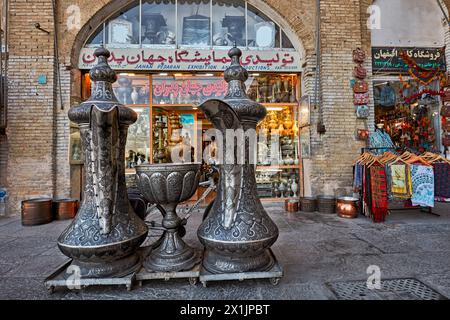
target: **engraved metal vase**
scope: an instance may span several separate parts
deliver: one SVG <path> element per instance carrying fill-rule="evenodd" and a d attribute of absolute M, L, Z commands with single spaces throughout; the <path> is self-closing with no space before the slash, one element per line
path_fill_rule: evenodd
<path fill-rule="evenodd" d="M 145 164 L 136 166 L 136 177 L 137 185 L 143 195 L 150 203 L 157 204 L 163 216 L 162 226 L 165 230 L 159 245 L 151 251 L 144 261 L 144 267 L 149 272 L 171 272 L 189 270 L 199 263 L 200 255 L 185 243 L 178 232 L 181 225 L 181 221 L 176 212 L 176 208 L 178 204 L 191 198 L 194 194 L 199 184 L 201 163 L 167 163 L 165 164 Z"/>
<path fill-rule="evenodd" d="M 235 144 L 232 161 L 227 160 L 217 163 L 220 174 L 220 178 L 216 198 L 210 212 L 198 229 L 198 236 L 201 242 L 205 247 L 203 266 L 206 270 L 212 273 L 227 273 L 261 271 L 269 270 L 274 265 L 274 260 L 268 248 L 278 239 L 278 228 L 265 211 L 257 194 L 255 171 L 255 164 L 250 162 L 250 155 L 256 151 L 257 146 L 256 141 L 251 141 L 249 135 L 245 135 L 245 143 L 241 143 L 239 147 L 244 147 L 245 161 L 237 161 L 237 148 L 239 143 Z M 248 77 L 248 72 L 240 65 L 241 50 L 233 47 L 228 54 L 232 60 L 230 66 L 224 73 L 225 79 L 228 83 L 228 92 L 223 100 L 209 100 L 200 105 L 201 109 L 212 123 L 222 134 L 223 140 L 222 144 L 224 159 L 230 157 L 230 150 L 226 147 L 232 138 L 227 138 L 227 132 L 239 130 L 246 133 L 250 133 L 256 129 L 257 123 L 266 117 L 266 110 L 264 106 L 251 100 L 247 97 L 244 83 Z"/>
<path fill-rule="evenodd" d="M 58 246 L 65 255 L 73 259 L 72 264 L 80 268 L 81 277 L 92 278 L 119 277 L 132 273 L 140 267 L 140 258 L 136 252 L 138 248 L 147 236 L 148 229 L 144 222 L 135 214 L 129 202 L 125 182 L 125 148 L 128 127 L 137 120 L 137 114 L 131 109 L 119 103 L 112 89 L 112 84 L 117 78 L 115 72 L 108 66 L 107 59 L 110 54 L 108 50 L 99 47 L 94 53 L 98 59 L 98 63 L 90 72 L 90 77 L 93 82 L 92 94 L 89 100 L 69 110 L 69 120 L 79 124 L 82 141 L 82 146 L 85 152 L 85 178 L 84 195 L 76 218 L 58 238 Z"/>

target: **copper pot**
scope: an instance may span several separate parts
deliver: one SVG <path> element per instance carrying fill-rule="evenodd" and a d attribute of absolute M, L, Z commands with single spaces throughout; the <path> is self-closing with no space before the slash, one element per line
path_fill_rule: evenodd
<path fill-rule="evenodd" d="M 298 212 L 299 210 L 299 202 L 298 200 L 294 200 L 290 199 L 285 201 L 285 210 L 288 212 Z"/>
<path fill-rule="evenodd" d="M 56 220 L 60 220 L 73 219 L 75 216 L 78 210 L 79 204 L 78 200 L 74 199 L 58 199 L 53 201 L 53 213 L 54 217 Z"/>
<path fill-rule="evenodd" d="M 24 200 L 21 204 L 21 215 L 22 225 L 27 226 L 31 226 L 43 224 L 51 222 L 53 220 L 52 209 L 52 200 L 49 198 L 34 198 L 32 199 Z"/>
<path fill-rule="evenodd" d="M 341 197 L 337 199 L 336 206 L 337 212 L 340 217 L 347 218 L 355 218 L 358 216 L 359 200 L 359 199 L 352 197 Z"/>

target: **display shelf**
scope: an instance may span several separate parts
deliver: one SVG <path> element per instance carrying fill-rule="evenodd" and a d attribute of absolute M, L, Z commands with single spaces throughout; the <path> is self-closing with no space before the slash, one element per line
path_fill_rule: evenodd
<path fill-rule="evenodd" d="M 270 197 L 272 198 L 262 198 L 260 197 L 261 202 L 267 202 L 274 203 L 283 202 L 287 200 L 299 200 L 299 197 L 292 197 L 276 198 Z"/>
<path fill-rule="evenodd" d="M 299 165 L 281 165 L 279 166 L 257 166 L 256 169 L 259 170 L 266 170 L 283 169 L 300 169 L 301 166 Z"/>
<path fill-rule="evenodd" d="M 276 106 L 274 107 L 283 106 L 298 106 L 298 103 L 290 103 L 292 102 L 286 103 L 281 102 L 277 103 L 260 103 L 264 106 L 269 107 Z"/>

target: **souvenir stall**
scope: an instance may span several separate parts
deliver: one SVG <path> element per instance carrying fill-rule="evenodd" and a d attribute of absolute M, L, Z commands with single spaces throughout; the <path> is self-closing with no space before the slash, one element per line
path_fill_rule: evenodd
<path fill-rule="evenodd" d="M 432 209 L 436 201 L 450 201 L 450 161 L 442 156 L 434 153 L 427 152 L 419 156 L 407 151 L 400 154 L 395 152 L 387 151 L 378 156 L 366 150 L 354 163 L 354 177 L 353 186 L 355 191 L 360 193 L 361 198 L 361 212 L 375 222 L 383 222 L 392 210 L 396 210 L 417 208 L 418 209 L 427 208 L 427 213 L 433 214 Z"/>
<path fill-rule="evenodd" d="M 396 80 L 374 80 L 375 122 L 381 124 L 392 139 L 394 146 L 420 153 L 427 151 L 439 153 L 444 152 L 441 143 L 441 129 L 440 108 L 441 100 L 444 96 L 444 88 L 447 83 L 445 73 L 446 68 L 444 48 L 429 48 L 425 49 L 415 48 L 392 48 L 388 49 L 374 48 L 373 55 L 375 72 L 382 71 L 392 75 L 389 79 Z"/>

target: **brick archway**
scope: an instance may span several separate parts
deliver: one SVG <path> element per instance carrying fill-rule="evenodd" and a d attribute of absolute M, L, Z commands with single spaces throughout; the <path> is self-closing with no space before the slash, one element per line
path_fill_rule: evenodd
<path fill-rule="evenodd" d="M 295 48 L 305 56 L 313 52 L 314 48 L 315 10 L 315 0 L 295 0 L 281 3 L 276 0 L 248 0 L 248 2 L 280 24 L 294 43 Z M 73 68 L 77 68 L 79 53 L 86 40 L 95 29 L 109 16 L 124 6 L 124 2 L 120 0 L 102 0 L 94 2 L 87 0 L 78 0 L 77 4 L 81 11 L 81 23 L 82 27 L 78 32 L 68 30 L 65 22 L 70 14 L 66 11 L 73 3 L 73 1 L 63 0 L 59 18 L 59 34 L 66 40 L 60 44 L 60 55 L 65 58 L 65 64 L 69 65 Z"/>

